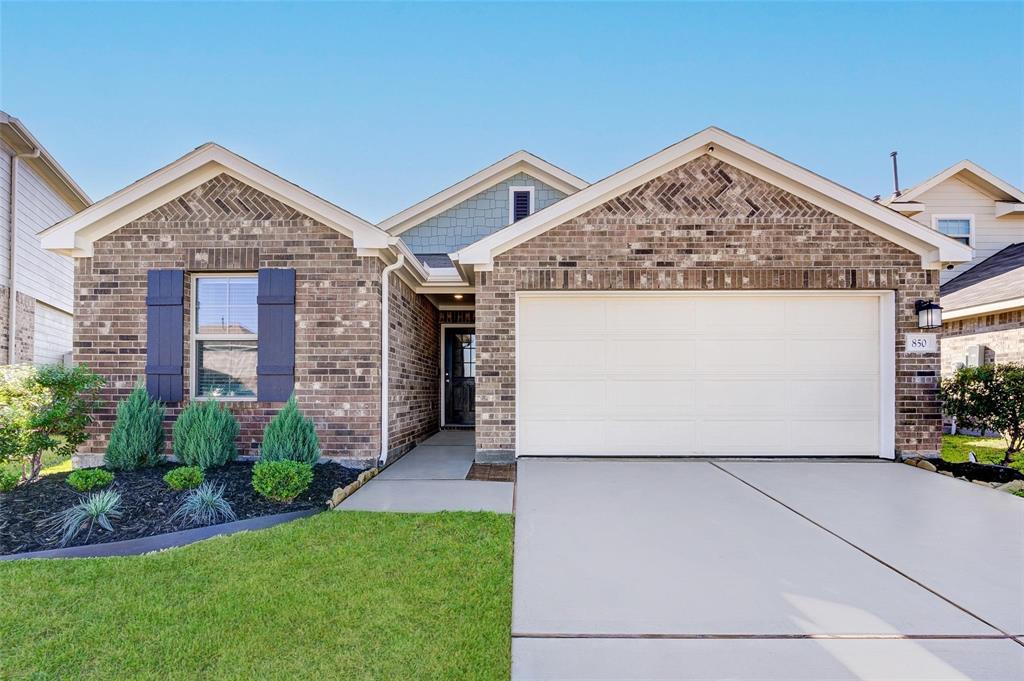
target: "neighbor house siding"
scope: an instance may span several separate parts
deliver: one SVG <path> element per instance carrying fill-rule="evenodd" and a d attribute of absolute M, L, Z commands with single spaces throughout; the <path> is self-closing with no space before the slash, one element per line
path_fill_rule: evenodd
<path fill-rule="evenodd" d="M 293 268 L 296 272 L 296 320 L 295 393 L 304 412 L 313 419 L 326 456 L 373 461 L 380 449 L 380 259 L 357 256 L 352 240 L 228 176 L 221 175 L 94 243 L 94 256 L 76 260 L 75 360 L 99 372 L 105 378 L 104 407 L 98 412 L 83 453 L 102 453 L 112 424 L 117 403 L 144 377 L 146 362 L 146 302 L 147 270 L 157 268 L 185 269 L 185 401 L 167 406 L 167 430 L 190 396 L 192 275 L 198 272 L 253 271 L 263 267 Z M 279 410 L 281 403 L 228 402 L 242 426 L 238 445 L 242 454 L 255 454 L 267 421 Z"/>
<path fill-rule="evenodd" d="M 452 253 L 509 225 L 509 186 L 534 186 L 534 212 L 540 210 L 564 198 L 564 193 L 524 173 L 519 173 L 404 232 L 401 237 L 414 253 Z"/>
<path fill-rule="evenodd" d="M 496 257 L 492 272 L 478 272 L 476 299 L 478 357 L 476 442 L 478 451 L 514 450 L 516 434 L 516 291 L 549 290 L 894 290 L 896 294 L 896 451 L 937 453 L 942 432 L 937 392 L 939 356 L 904 353 L 903 334 L 917 330 L 914 300 L 938 297 L 938 274 L 921 268 L 919 256 L 776 187 L 704 155 Z"/>
<path fill-rule="evenodd" d="M 941 343 L 941 370 L 943 377 L 954 373 L 958 363 L 964 363 L 968 348 L 972 346 L 986 346 L 985 360 L 989 362 L 1002 363 L 1012 362 L 1024 364 L 1024 310 L 1017 310 L 1008 312 L 948 321 L 943 324 Z"/>
<path fill-rule="evenodd" d="M 400 455 L 439 429 L 438 397 L 439 393 L 439 359 L 440 355 L 438 309 L 424 296 L 418 295 L 393 272 L 390 282 L 389 334 L 389 452 L 393 455 Z"/>
<path fill-rule="evenodd" d="M 34 337 L 33 360 L 35 364 L 61 364 L 65 354 L 71 351 L 73 339 L 73 315 L 40 302 L 36 301 L 34 308 Z"/>
<path fill-rule="evenodd" d="M 911 217 L 932 229 L 934 215 L 974 215 L 975 260 L 942 271 L 941 283 L 945 283 L 974 265 L 1012 244 L 1024 241 L 1024 217 L 1008 216 L 995 218 L 995 199 L 957 178 L 952 177 L 921 194 L 915 200 L 925 204 L 927 210 Z"/>

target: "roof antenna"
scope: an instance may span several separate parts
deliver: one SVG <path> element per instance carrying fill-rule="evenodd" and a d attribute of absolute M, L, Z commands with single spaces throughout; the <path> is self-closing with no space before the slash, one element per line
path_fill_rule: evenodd
<path fill-rule="evenodd" d="M 892 159 L 893 171 L 894 193 L 894 197 L 899 197 L 901 194 L 899 187 L 897 157 L 898 152 L 893 150 L 890 154 Z"/>

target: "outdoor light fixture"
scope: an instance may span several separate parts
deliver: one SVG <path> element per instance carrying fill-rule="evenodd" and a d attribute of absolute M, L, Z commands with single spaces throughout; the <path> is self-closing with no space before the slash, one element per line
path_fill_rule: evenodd
<path fill-rule="evenodd" d="M 942 317 L 941 313 L 942 309 L 939 305 L 931 300 L 917 300 L 915 304 L 915 310 L 918 315 L 918 326 L 922 329 L 933 329 L 942 327 Z"/>
<path fill-rule="evenodd" d="M 456 300 L 462 300 L 464 296 L 462 295 L 464 294 L 454 294 L 453 297 Z"/>

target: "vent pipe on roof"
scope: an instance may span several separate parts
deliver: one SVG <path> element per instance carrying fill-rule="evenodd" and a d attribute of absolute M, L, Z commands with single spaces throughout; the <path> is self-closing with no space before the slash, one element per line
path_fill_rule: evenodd
<path fill-rule="evenodd" d="M 898 173 L 897 156 L 898 152 L 893 150 L 890 154 L 892 159 L 893 171 L 894 193 L 894 197 L 899 197 L 901 194 L 899 187 Z"/>

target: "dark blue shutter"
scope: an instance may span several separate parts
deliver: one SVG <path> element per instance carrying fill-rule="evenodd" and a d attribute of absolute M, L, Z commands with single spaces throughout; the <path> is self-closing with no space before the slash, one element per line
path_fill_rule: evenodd
<path fill-rule="evenodd" d="M 257 373 L 257 400 L 262 401 L 287 401 L 294 389 L 295 326 L 295 269 L 264 268 L 258 271 L 258 350 Z"/>
<path fill-rule="evenodd" d="M 524 191 L 513 191 L 513 223 L 530 215 L 530 192 Z"/>
<path fill-rule="evenodd" d="M 183 306 L 184 270 L 149 270 L 147 284 L 147 349 L 146 378 L 147 390 L 151 397 L 167 402 L 180 402 L 183 398 L 183 364 L 184 324 Z"/>

